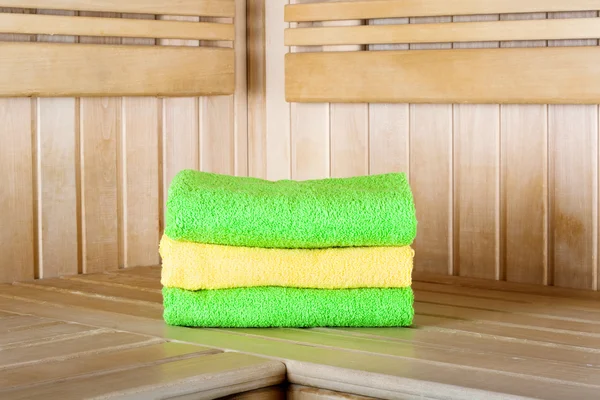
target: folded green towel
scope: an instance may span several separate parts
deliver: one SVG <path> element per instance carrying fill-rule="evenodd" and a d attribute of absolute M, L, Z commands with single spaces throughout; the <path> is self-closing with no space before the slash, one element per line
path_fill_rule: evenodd
<path fill-rule="evenodd" d="M 285 287 L 260 287 L 189 291 L 177 288 L 163 287 L 164 307 L 164 319 L 167 324 L 194 327 L 236 327 L 240 328 L 269 327 L 390 327 L 411 325 L 414 316 L 413 301 L 413 293 L 411 287 L 399 288 L 320 289 L 309 289 Z"/>
<path fill-rule="evenodd" d="M 373 246 L 402 246 L 412 244 L 416 235 L 417 222 L 411 189 L 404 173 L 395 173 L 347 178 L 335 178 L 307 181 L 297 181 L 285 180 L 273 182 L 255 178 L 227 176 L 184 169 L 176 175 L 171 184 L 168 192 L 165 234 L 174 240 L 236 246 L 275 248 L 317 248 Z"/>

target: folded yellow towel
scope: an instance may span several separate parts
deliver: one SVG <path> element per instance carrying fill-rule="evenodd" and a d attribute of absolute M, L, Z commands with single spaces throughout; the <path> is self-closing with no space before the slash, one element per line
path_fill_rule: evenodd
<path fill-rule="evenodd" d="M 162 275 L 161 282 L 163 286 L 188 290 L 219 289 L 239 287 L 278 286 L 327 289 L 377 287 L 381 288 L 406 287 L 411 285 L 414 251 L 410 246 L 388 247 L 360 247 L 309 249 L 289 249 L 228 246 L 179 241 L 175 241 L 164 235 L 161 240 L 160 253 L 162 260 Z"/>

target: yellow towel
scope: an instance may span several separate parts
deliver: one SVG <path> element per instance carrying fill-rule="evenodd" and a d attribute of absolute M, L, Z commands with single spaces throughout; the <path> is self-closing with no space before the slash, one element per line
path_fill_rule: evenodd
<path fill-rule="evenodd" d="M 163 262 L 161 282 L 163 286 L 188 290 L 217 289 L 240 287 L 275 286 L 334 289 L 339 288 L 379 287 L 407 287 L 411 285 L 414 251 L 410 246 L 388 247 L 361 247 L 310 249 L 289 249 L 242 247 L 175 241 L 164 235 L 161 240 L 160 253 Z"/>

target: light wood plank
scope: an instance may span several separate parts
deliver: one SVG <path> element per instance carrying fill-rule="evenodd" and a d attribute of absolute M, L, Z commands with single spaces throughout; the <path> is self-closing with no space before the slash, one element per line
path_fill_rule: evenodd
<path fill-rule="evenodd" d="M 4 396 L 8 399 L 29 399 L 58 396 L 65 400 L 78 399 L 82 396 L 120 396 L 124 398 L 146 398 L 150 396 L 157 398 L 193 393 L 200 393 L 220 389 L 223 396 L 245 390 L 239 386 L 249 390 L 281 383 L 285 378 L 285 368 L 282 363 L 236 353 L 222 353 L 183 360 L 169 362 L 154 366 L 153 365 L 85 378 L 76 379 L 6 392 Z"/>
<path fill-rule="evenodd" d="M 409 117 L 410 113 L 408 104 L 370 104 L 369 109 L 369 169 L 371 174 L 377 174 L 395 172 L 404 172 L 409 176 Z M 409 24 L 409 19 L 381 19 L 368 21 L 371 27 L 386 27 L 391 24 Z M 367 49 L 372 51 L 397 50 L 408 50 L 408 44 L 384 44 L 382 45 L 370 45 Z"/>
<path fill-rule="evenodd" d="M 503 259 L 506 270 L 506 280 L 513 282 L 543 284 L 548 282 L 548 105 L 501 105 L 501 146 L 502 150 L 501 161 L 502 168 L 501 185 L 502 190 L 501 207 L 503 234 Z M 501 42 L 501 47 L 546 47 L 546 41 Z M 502 15 L 501 19 L 511 20 L 520 19 L 546 19 L 546 12 L 535 14 L 512 14 Z"/>
<path fill-rule="evenodd" d="M 82 182 L 82 220 L 83 273 L 94 273 L 123 266 L 120 249 L 122 237 L 121 231 L 122 221 L 119 217 L 121 189 L 119 184 L 121 161 L 118 157 L 122 151 L 122 98 L 104 97 L 102 98 L 81 98 L 80 105 Z M 118 38 L 79 37 L 80 43 L 101 44 L 118 44 L 122 41 Z M 118 17 L 118 14 L 86 13 L 81 12 L 81 16 L 104 17 Z"/>
<path fill-rule="evenodd" d="M 71 35 L 80 35 L 106 37 L 155 38 L 210 40 L 222 40 L 233 41 L 235 37 L 235 29 L 233 24 L 221 24 L 205 22 L 197 23 L 143 19 L 131 19 L 84 17 L 76 17 L 56 15 L 8 14 L 0 13 L 0 31 L 24 34 Z"/>
<path fill-rule="evenodd" d="M 120 287 L 104 285 L 97 285 L 97 282 L 63 279 L 36 280 L 35 284 L 29 284 L 21 283 L 21 285 L 27 285 L 33 288 L 61 291 L 77 294 L 82 294 L 86 296 L 103 298 L 109 298 L 120 301 L 138 302 L 162 304 L 162 297 L 160 292 L 156 292 L 137 290 L 131 287 Z"/>
<path fill-rule="evenodd" d="M 442 323 L 441 327 L 417 326 L 418 329 L 388 328 L 368 328 L 343 330 L 342 333 L 381 339 L 382 340 L 396 340 L 411 344 L 423 343 L 429 346 L 453 349 L 457 351 L 486 353 L 491 354 L 495 353 L 513 357 L 526 357 L 533 360 L 567 363 L 584 367 L 591 364 L 597 365 L 600 358 L 600 354 L 592 348 L 576 347 L 576 345 L 567 345 L 534 340 L 534 335 L 528 340 L 520 340 L 510 335 L 513 327 L 499 326 L 494 326 L 490 324 L 472 324 L 462 323 L 458 322 L 454 324 L 450 323 L 445 327 Z M 574 342 L 579 338 L 575 335 L 562 335 Z M 540 331 L 532 333 L 545 334 L 549 336 L 548 332 Z M 481 332 L 477 329 L 479 325 L 483 325 Z M 335 333 L 341 333 L 337 329 Z"/>
<path fill-rule="evenodd" d="M 272 387 L 259 389 L 242 393 L 236 394 L 222 398 L 222 400 L 285 400 L 287 393 L 284 386 L 274 386 Z M 172 400 L 197 400 L 197 395 L 195 399 L 194 395 L 190 395 L 188 396 L 184 396 L 172 398 Z"/>
<path fill-rule="evenodd" d="M 153 321 L 137 317 L 73 308 L 69 313 L 69 317 L 81 322 L 93 321 L 97 324 L 109 323 L 118 328 L 153 335 L 166 335 L 174 340 L 208 344 L 213 347 L 233 349 L 253 353 L 259 351 L 262 355 L 286 360 L 289 380 L 293 383 L 316 385 L 323 388 L 379 397 L 397 397 L 402 394 L 423 395 L 428 396 L 443 395 L 461 399 L 481 398 L 485 394 L 486 398 L 508 398 L 509 394 L 560 399 L 595 395 L 597 389 L 559 384 L 522 377 L 518 375 L 503 375 L 486 370 L 474 369 L 464 369 L 459 366 L 434 364 L 416 360 L 401 360 L 362 352 L 357 353 L 327 348 L 317 348 L 269 340 L 221 331 L 189 329 L 172 327 L 165 331 L 163 323 L 159 320 Z M 31 312 L 48 317 L 60 315 L 65 310 L 55 305 L 17 301 L 8 302 L 0 296 L 0 308 L 20 312 Z M 448 385 L 461 386 L 459 391 Z M 380 388 L 385 384 L 386 390 Z M 385 381 L 381 381 L 383 373 Z"/>
<path fill-rule="evenodd" d="M 500 110 L 498 105 L 484 105 L 458 104 L 453 107 L 453 128 L 454 144 L 453 148 L 454 166 L 454 216 L 456 235 L 454 272 L 462 276 L 484 277 L 490 279 L 501 279 L 503 275 L 500 264 L 499 188 L 500 166 Z M 498 21 L 499 15 L 454 17 L 452 26 L 459 24 L 476 24 L 470 21 Z M 472 43 L 454 43 L 453 48 L 462 49 L 467 48 L 499 48 L 499 42 L 476 42 Z"/>
<path fill-rule="evenodd" d="M 62 322 L 52 320 L 28 315 L 15 315 L 7 314 L 8 318 L 4 318 L 1 322 L 0 329 L 0 333 L 11 332 L 13 331 L 24 330 L 31 328 L 38 327 L 44 325 L 52 325 L 57 324 Z"/>
<path fill-rule="evenodd" d="M 600 97 L 600 83 L 596 66 L 600 65 L 600 47 L 563 47 L 557 48 L 514 49 L 461 49 L 432 51 L 386 52 L 292 53 L 286 55 L 286 100 L 302 102 L 372 102 L 455 103 L 528 104 L 532 103 L 571 104 L 598 104 Z"/>
<path fill-rule="evenodd" d="M 285 70 L 281 66 L 281 61 L 290 49 L 285 46 L 282 33 L 289 24 L 283 21 L 281 17 L 284 11 L 284 6 L 288 4 L 289 0 L 265 2 L 265 48 L 265 63 L 266 83 L 265 87 L 266 105 L 266 155 L 267 179 L 272 180 L 291 179 L 291 137 L 290 104 L 285 101 Z"/>
<path fill-rule="evenodd" d="M 291 400 L 363 400 L 374 399 L 369 397 L 359 396 L 327 390 L 317 388 L 307 387 L 299 385 L 290 385 L 287 392 L 287 398 Z"/>
<path fill-rule="evenodd" d="M 247 25 L 246 0 L 235 0 L 236 4 L 236 15 L 235 19 L 236 33 L 236 40 L 234 44 L 235 50 L 235 81 L 234 104 L 234 142 L 233 146 L 234 160 L 234 175 L 239 176 L 248 176 L 248 99 L 247 52 Z"/>
<path fill-rule="evenodd" d="M 600 26 L 596 18 L 549 20 L 504 20 L 499 23 L 497 15 L 494 19 L 483 19 L 472 17 L 455 18 L 454 23 L 433 23 L 422 26 L 410 25 L 363 26 L 341 27 L 289 28 L 285 30 L 285 45 L 292 46 L 375 44 L 459 42 L 488 42 L 525 40 L 578 39 L 600 38 Z M 469 21 L 485 21 L 483 22 L 467 22 Z"/>
<path fill-rule="evenodd" d="M 92 275 L 81 275 L 70 277 L 66 279 L 84 282 L 90 282 L 96 285 L 104 285 L 139 289 L 143 290 L 160 291 L 162 287 L 160 282 L 160 278 L 155 279 L 121 274 L 96 274 Z"/>
<path fill-rule="evenodd" d="M 235 117 L 234 98 L 231 96 L 214 96 L 202 98 L 200 102 L 200 132 L 201 170 L 221 174 L 234 175 L 235 167 L 234 140 L 235 142 Z"/>
<path fill-rule="evenodd" d="M 266 21 L 265 17 L 266 9 L 266 3 L 261 0 L 247 0 L 247 17 L 248 21 L 247 40 L 247 61 L 248 69 L 247 73 L 248 99 L 248 176 L 266 179 L 268 170 L 266 162 L 267 158 L 267 147 L 266 126 L 267 122 L 266 107 L 266 86 L 267 82 L 266 71 Z"/>
<path fill-rule="evenodd" d="M 379 340 L 356 336 L 338 335 L 334 333 L 325 333 L 314 331 L 284 329 L 274 330 L 258 329 L 252 330 L 242 329 L 235 332 L 243 333 L 308 345 L 320 348 L 329 348 L 344 349 L 394 357 L 425 360 L 433 362 L 443 363 L 507 373 L 518 374 L 524 377 L 528 375 L 532 379 L 544 379 L 597 386 L 596 385 L 600 376 L 600 370 L 591 370 L 582 366 L 554 363 L 544 360 L 529 359 L 522 355 L 517 360 L 511 356 L 507 356 L 496 353 L 470 351 L 458 352 L 451 349 L 431 347 L 414 343 L 407 343 Z"/>
<path fill-rule="evenodd" d="M 50 342 L 87 333 L 96 329 L 85 325 L 61 323 L 52 325 L 42 326 L 34 326 L 29 329 L 0 333 L 0 351 L 9 348 L 36 345 L 40 343 Z"/>
<path fill-rule="evenodd" d="M 155 265 L 159 263 L 159 258 L 157 250 L 160 237 L 159 220 L 159 191 L 160 157 L 159 140 L 160 130 L 159 99 L 149 97 L 139 98 L 126 97 L 122 100 L 123 114 L 123 142 L 122 169 L 124 176 L 122 181 L 124 228 L 123 242 L 124 258 L 124 267 Z"/>
<path fill-rule="evenodd" d="M 409 158 L 410 182 L 417 211 L 417 219 L 419 223 L 419 232 L 414 243 L 414 248 L 419 256 L 415 258 L 415 271 L 427 271 L 447 274 L 452 272 L 453 264 L 453 192 L 453 163 L 452 158 L 453 138 L 452 134 L 453 126 L 452 105 L 411 104 L 409 108 Z M 433 49 L 449 49 L 451 44 L 412 44 L 407 54 L 421 50 L 433 51 Z M 410 24 L 423 24 L 436 22 L 450 23 L 452 18 L 412 18 Z"/>
<path fill-rule="evenodd" d="M 91 2 L 82 2 L 78 0 L 54 0 L 50 3 L 43 0 L 1 0 L 0 7 L 17 7 L 37 9 L 71 10 L 84 11 L 111 12 L 149 14 L 171 14 L 175 12 L 179 15 L 227 17 L 235 17 L 235 5 L 234 0 L 179 0 L 175 11 L 172 4 L 166 4 L 159 0 L 131 0 L 126 2 L 122 2 L 117 0 L 106 0 Z"/>
<path fill-rule="evenodd" d="M 368 0 L 363 1 L 317 2 L 313 4 L 291 5 L 285 8 L 285 21 L 290 22 L 340 20 L 409 17 L 426 17 L 456 15 L 465 15 L 519 13 L 575 11 L 585 11 L 599 9 L 597 0 L 577 0 L 566 2 L 559 0 L 529 0 L 525 1 L 507 0 L 501 2 L 474 0 L 465 0 L 458 2 L 448 2 L 444 0 Z"/>
<path fill-rule="evenodd" d="M 32 114 L 31 100 L 23 98 L 17 99 L 4 99 L 0 100 L 0 134 L 2 145 L 0 152 L 0 170 L 4 171 L 0 178 L 0 186 L 4 189 L 0 190 L 0 217 L 2 221 L 2 228 L 0 232 L 0 252 L 3 266 L 0 270 L 0 283 L 30 279 L 34 278 L 34 223 L 33 214 L 34 210 L 33 161 Z"/>
<path fill-rule="evenodd" d="M 48 278 L 70 274 L 77 274 L 79 269 L 80 235 L 79 226 L 77 172 L 79 168 L 79 144 L 78 107 L 77 100 L 73 98 L 37 99 L 36 117 L 37 121 L 37 146 L 38 208 L 39 272 L 40 278 Z M 75 37 L 59 35 L 38 35 L 37 42 L 75 43 Z M 48 13 L 74 16 L 74 12 L 39 10 L 38 13 Z"/>
<path fill-rule="evenodd" d="M 0 81 L 0 97 L 29 96 L 96 96 L 109 95 L 113 96 L 132 95 L 174 96 L 232 94 L 234 89 L 234 52 L 230 49 L 205 48 L 199 49 L 166 48 L 155 46 L 140 47 L 126 46 L 94 46 L 79 44 L 64 45 L 36 43 L 19 44 L 15 43 L 0 43 L 0 50 L 5 58 L 0 67 L 0 75 L 5 76 L 12 76 L 13 79 Z M 29 66 L 23 69 L 24 64 Z"/>
<path fill-rule="evenodd" d="M 291 175 L 293 179 L 300 180 L 321 179 L 330 177 L 330 106 L 326 103 L 307 104 L 303 103 L 291 103 L 291 160 L 292 166 Z M 322 47 L 292 47 L 290 52 L 300 52 L 322 50 Z M 320 23 L 302 23 L 291 25 L 302 26 L 318 26 Z M 297 4 L 309 2 L 311 0 L 292 0 L 292 3 Z"/>
<path fill-rule="evenodd" d="M 119 270 L 109 271 L 107 272 L 124 275 L 149 278 L 153 279 L 160 280 L 161 274 L 161 266 L 153 266 L 149 267 L 141 267 L 131 268 L 124 270 Z"/>
<path fill-rule="evenodd" d="M 551 224 L 550 231 L 551 261 L 550 282 L 557 286 L 597 290 L 598 237 L 598 106 L 551 105 L 548 109 L 550 150 L 553 154 L 550 167 Z M 598 46 L 598 40 L 586 41 L 549 41 L 547 46 Z M 549 14 L 547 18 L 579 18 L 596 17 L 598 12 L 568 13 Z M 587 84 L 591 86 L 594 82 L 587 77 Z"/>
<path fill-rule="evenodd" d="M 98 373 L 105 373 L 109 371 L 120 371 L 148 365 L 160 364 L 171 360 L 188 358 L 217 353 L 220 351 L 203 347 L 177 343 L 159 343 L 127 349 L 96 354 L 85 354 L 79 357 L 63 360 L 55 360 L 48 362 L 28 365 L 3 371 L 0 383 L 0 391 L 11 389 L 21 389 L 31 386 L 72 379 Z"/>
<path fill-rule="evenodd" d="M 330 104 L 330 149 L 331 177 L 337 178 L 369 175 L 369 138 L 368 113 L 369 105 L 364 103 L 356 104 Z M 337 47 L 323 46 L 323 52 L 353 52 L 363 50 L 362 46 L 349 45 Z M 352 21 L 330 22 L 324 24 L 327 26 L 353 26 L 362 25 L 361 19 Z"/>
<path fill-rule="evenodd" d="M 41 343 L 34 346 L 19 347 L 2 350 L 0 361 L 0 370 L 45 362 L 62 360 L 85 354 L 91 354 L 111 351 L 158 342 L 158 340 L 134 334 L 121 332 L 108 332 L 104 330 L 97 330 L 84 333 L 77 337 L 62 341 L 59 345 L 55 342 Z"/>

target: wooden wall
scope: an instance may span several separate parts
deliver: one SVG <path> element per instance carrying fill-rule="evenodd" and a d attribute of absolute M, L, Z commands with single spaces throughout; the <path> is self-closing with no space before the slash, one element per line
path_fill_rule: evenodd
<path fill-rule="evenodd" d="M 276 179 L 306 179 L 407 171 L 416 198 L 419 229 L 416 247 L 416 270 L 435 273 L 598 290 L 598 159 L 599 112 L 597 106 L 496 105 L 330 104 L 289 104 L 284 101 L 284 53 L 307 50 L 283 46 L 283 8 L 287 0 L 238 0 L 236 96 L 175 99 L 137 98 L 73 99 L 0 99 L 0 282 L 99 271 L 118 267 L 158 264 L 157 244 L 161 230 L 166 189 L 174 173 L 183 168 Z M 481 19 L 554 18 L 554 14 L 442 18 L 447 22 Z M 89 38 L 13 37 L 9 40 L 93 41 Z M 553 46 L 556 42 L 485 43 L 489 46 Z M 371 49 L 416 49 L 424 46 L 375 46 Z M 402 23 L 421 23 L 426 18 L 395 20 Z M 385 21 L 350 21 L 346 24 L 381 23 Z M 595 40 L 567 44 L 599 44 Z M 198 45 L 171 41 L 163 44 Z M 336 50 L 356 50 L 352 46 Z"/>
<path fill-rule="evenodd" d="M 0 99 L 0 282 L 50 277 L 67 274 L 90 273 L 120 267 L 159 264 L 158 243 L 162 227 L 164 201 L 168 184 L 176 172 L 183 168 L 193 168 L 227 174 L 247 175 L 246 23 L 246 0 L 237 0 L 236 74 L 237 90 L 234 96 L 192 98 L 116 98 Z M 113 43 L 153 45 L 157 44 L 199 46 L 199 41 L 153 40 L 136 39 L 2 35 L 1 40 Z"/>
<path fill-rule="evenodd" d="M 289 104 L 284 101 L 284 54 L 289 51 L 306 51 L 306 48 L 284 47 L 282 32 L 289 25 L 283 21 L 283 9 L 288 0 L 254 2 L 262 7 L 249 22 L 257 26 L 267 47 L 256 45 L 248 49 L 257 64 L 253 65 L 255 80 L 250 82 L 250 93 L 258 93 L 250 106 L 250 113 L 261 116 L 249 122 L 249 174 L 269 179 L 305 179 L 348 176 L 400 171 L 408 172 L 415 197 L 419 224 L 416 244 L 416 270 L 441 274 L 598 290 L 598 149 L 599 121 L 598 106 L 494 105 L 334 104 Z M 599 44 L 594 40 L 559 43 L 552 41 L 454 44 L 450 45 L 372 46 L 371 50 L 490 46 L 494 47 Z M 399 19 L 393 23 L 411 23 L 561 17 L 568 15 L 541 14 Z M 387 21 L 344 21 L 345 24 L 378 24 Z M 356 46 L 326 48 L 326 50 L 362 50 Z M 598 16 L 597 12 L 572 14 L 567 16 Z M 291 0 L 300 3 L 312 0 Z"/>

